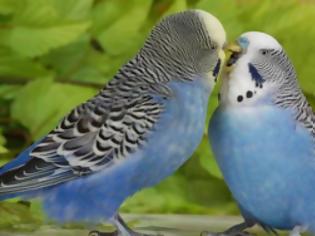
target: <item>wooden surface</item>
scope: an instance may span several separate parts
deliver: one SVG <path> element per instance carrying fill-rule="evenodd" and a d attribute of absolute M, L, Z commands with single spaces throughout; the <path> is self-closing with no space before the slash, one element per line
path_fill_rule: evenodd
<path fill-rule="evenodd" d="M 201 216 L 179 215 L 133 215 L 128 214 L 123 216 L 123 217 L 133 229 L 139 232 L 147 233 L 156 235 L 173 236 L 199 236 L 201 232 L 205 230 L 213 232 L 220 232 L 235 224 L 239 223 L 243 220 L 238 217 L 215 217 Z M 38 231 L 25 233 L 17 232 L 0 232 L 0 236 L 87 236 L 90 229 L 67 229 L 59 228 L 56 226 L 42 226 Z M 251 232 L 262 235 L 267 235 L 258 228 L 254 228 Z"/>

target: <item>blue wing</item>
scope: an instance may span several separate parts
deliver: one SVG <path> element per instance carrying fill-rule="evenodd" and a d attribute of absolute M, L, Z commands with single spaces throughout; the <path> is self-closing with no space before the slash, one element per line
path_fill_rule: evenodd
<path fill-rule="evenodd" d="M 103 94 L 99 95 L 87 102 L 72 110 L 70 114 L 64 118 L 60 124 L 44 138 L 27 149 L 13 161 L 4 166 L 0 170 L 0 198 L 17 193 L 26 193 L 53 186 L 68 181 L 75 179 L 84 175 L 89 175 L 115 164 L 115 160 L 127 158 L 129 154 L 134 152 L 146 142 L 146 137 L 158 119 L 163 109 L 163 104 L 156 99 L 147 92 L 142 91 L 131 98 L 124 94 L 114 97 L 110 97 L 110 94 Z"/>
<path fill-rule="evenodd" d="M 30 154 L 32 151 L 36 146 L 39 142 L 37 142 L 32 145 L 19 154 L 15 159 L 6 164 L 1 167 L 0 168 L 0 175 L 1 175 L 11 170 L 16 169 L 22 166 L 30 160 Z"/>

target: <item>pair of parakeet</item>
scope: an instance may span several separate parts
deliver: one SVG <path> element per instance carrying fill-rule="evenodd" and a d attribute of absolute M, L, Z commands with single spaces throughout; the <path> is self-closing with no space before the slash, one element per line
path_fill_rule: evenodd
<path fill-rule="evenodd" d="M 203 135 L 208 99 L 224 61 L 224 48 L 226 44 L 226 34 L 220 22 L 211 14 L 198 10 L 189 10 L 165 18 L 154 28 L 139 53 L 118 71 L 114 77 L 96 96 L 72 110 L 54 130 L 20 154 L 17 158 L 0 169 L 0 199 L 41 197 L 48 216 L 62 222 L 71 221 L 99 222 L 106 219 L 118 229 L 111 234 L 94 231 L 89 235 L 142 235 L 129 229 L 117 212 L 125 199 L 143 188 L 153 186 L 176 170 L 192 155 Z M 315 232 L 315 152 L 315 116 L 298 85 L 294 69 L 283 49 L 275 39 L 263 33 L 251 32 L 241 35 L 227 64 L 228 70 L 223 76 L 220 104 L 210 121 L 209 136 L 212 147 L 225 179 L 245 218 L 245 222 L 230 229 L 225 234 L 241 234 L 243 230 L 257 223 L 268 229 L 293 229 L 293 234 L 297 235 L 304 230 Z"/>

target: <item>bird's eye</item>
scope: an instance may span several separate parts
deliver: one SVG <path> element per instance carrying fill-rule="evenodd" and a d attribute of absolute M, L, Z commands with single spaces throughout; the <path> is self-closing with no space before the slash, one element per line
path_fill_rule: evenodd
<path fill-rule="evenodd" d="M 268 54 L 268 50 L 266 49 L 262 49 L 261 52 L 262 55 L 267 55 Z"/>

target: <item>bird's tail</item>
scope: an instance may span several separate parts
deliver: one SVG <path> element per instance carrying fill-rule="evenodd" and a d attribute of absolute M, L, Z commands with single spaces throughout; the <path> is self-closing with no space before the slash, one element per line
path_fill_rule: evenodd
<path fill-rule="evenodd" d="M 1 167 L 0 168 L 0 176 L 10 170 L 16 169 L 17 168 L 23 165 L 30 160 L 30 155 L 31 151 L 35 148 L 36 144 L 34 144 L 32 145 L 26 149 L 21 153 L 13 160 L 7 163 Z"/>
<path fill-rule="evenodd" d="M 0 182 L 5 177 L 3 177 L 7 172 L 18 168 L 24 165 L 30 160 L 30 154 L 37 144 L 38 143 L 36 143 L 32 145 L 19 154 L 15 159 L 0 167 Z M 0 195 L 0 201 L 16 197 L 20 195 L 19 193 L 12 193 L 8 194 Z M 1 189 L 1 185 L 0 187 Z"/>
<path fill-rule="evenodd" d="M 71 168 L 60 168 L 55 164 L 40 158 L 30 156 L 32 151 L 38 144 L 37 142 L 22 152 L 17 158 L 0 168 L 0 200 L 2 200 L 19 196 L 20 197 L 27 198 L 37 196 L 43 191 L 63 183 L 77 178 L 78 176 L 73 172 Z"/>

